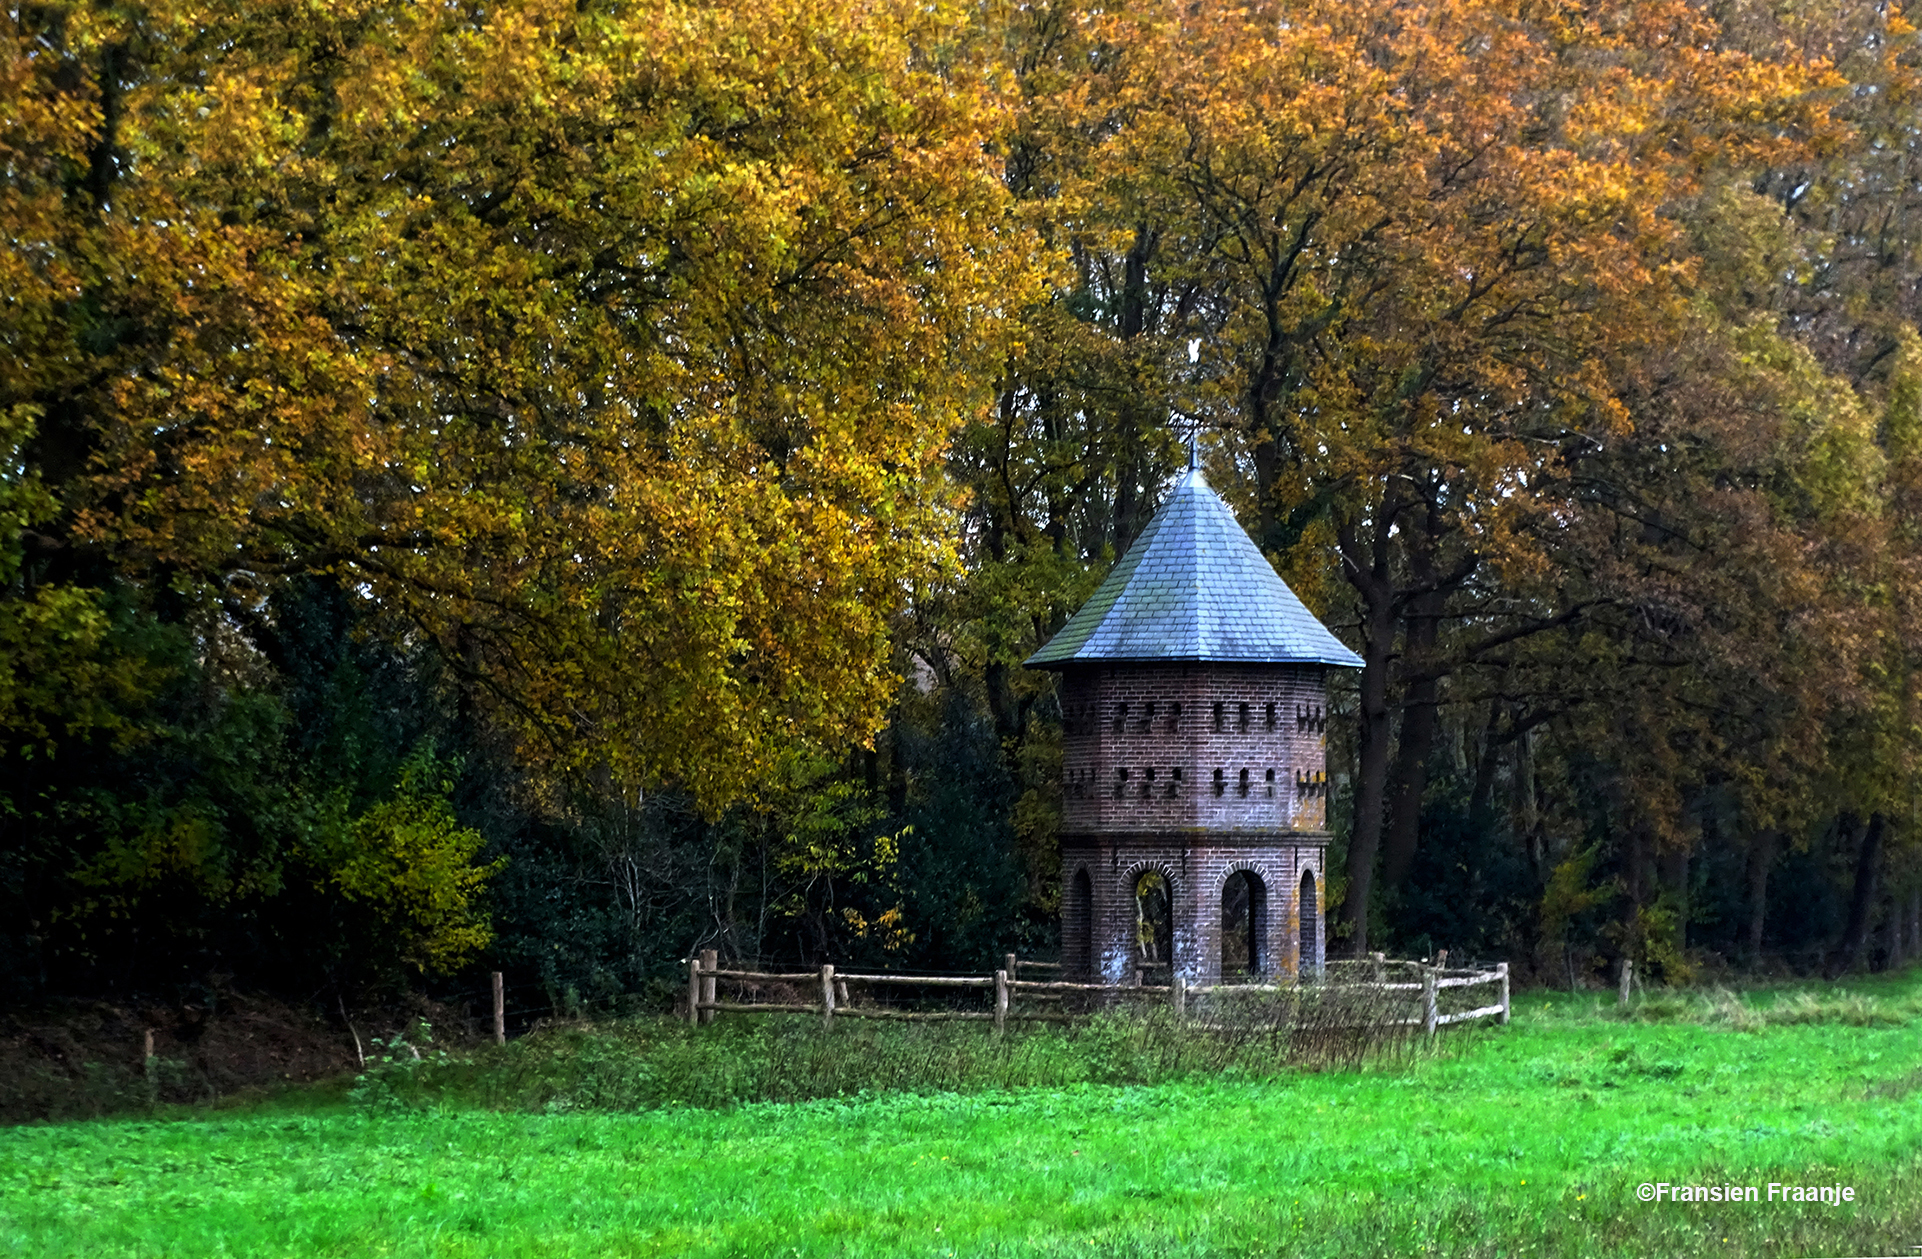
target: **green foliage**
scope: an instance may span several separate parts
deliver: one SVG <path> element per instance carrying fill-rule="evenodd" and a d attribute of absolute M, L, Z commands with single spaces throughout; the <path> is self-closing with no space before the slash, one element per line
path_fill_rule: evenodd
<path fill-rule="evenodd" d="M 391 1113 L 409 1108 L 409 1100 L 417 1091 L 417 1081 L 423 1072 L 450 1060 L 447 1051 L 434 1047 L 432 1024 L 418 1018 L 411 1029 L 387 1037 L 371 1036 L 364 1067 L 355 1077 L 347 1098 L 354 1106 L 371 1111 Z"/>
<path fill-rule="evenodd" d="M 488 944 L 492 933 L 478 902 L 488 879 L 503 867 L 505 859 L 476 863 L 485 837 L 456 821 L 446 795 L 453 785 L 451 774 L 425 748 L 405 764 L 393 795 L 353 820 L 339 849 L 315 854 L 311 865 L 347 898 L 372 907 L 385 929 L 397 938 L 400 955 L 420 973 L 448 973 Z"/>
<path fill-rule="evenodd" d="M 60 514 L 57 500 L 26 455 L 37 426 L 38 408 L 23 404 L 0 408 L 0 593 L 0 694 L 0 756 L 53 756 L 62 738 L 93 735 L 110 738 L 124 745 L 148 733 L 141 723 L 141 709 L 166 672 L 127 643 L 125 608 L 101 588 L 24 583 L 27 534 L 45 527 Z"/>
<path fill-rule="evenodd" d="M 1592 881 L 1600 853 L 1598 845 L 1591 845 L 1559 862 L 1553 869 L 1541 899 L 1541 933 L 1544 940 L 1557 949 L 1563 946 L 1569 925 L 1575 918 L 1607 900 L 1616 889 L 1608 886 L 1596 887 Z"/>
<path fill-rule="evenodd" d="M 456 967 L 486 945 L 489 934 L 484 890 L 502 863 L 482 857 L 483 836 L 458 819 L 451 797 L 460 767 L 431 753 L 436 706 L 427 679 L 353 634 L 352 622 L 322 586 L 283 597 L 247 646 L 214 624 L 201 642 L 136 607 L 124 609 L 120 644 L 140 651 L 149 675 L 166 680 L 139 706 L 126 709 L 144 736 L 131 742 L 64 730 L 53 757 L 16 752 L 0 794 L 0 822 L 11 840 L 0 852 L 1 889 L 15 916 L 0 932 L 16 985 L 86 986 L 100 967 L 147 986 L 193 982 L 203 967 L 291 983 L 382 984 Z M 259 652 L 270 652 L 283 671 L 268 674 Z"/>

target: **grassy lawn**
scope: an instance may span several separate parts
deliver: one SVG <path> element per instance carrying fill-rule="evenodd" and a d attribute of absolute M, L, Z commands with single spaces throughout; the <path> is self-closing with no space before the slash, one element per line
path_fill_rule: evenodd
<path fill-rule="evenodd" d="M 244 1112 L 19 1128 L 0 1132 L 0 1254 L 39 1255 L 1522 1255 L 1907 1255 L 1922 1239 L 1922 997 L 1914 980 L 1877 984 L 1862 998 L 1830 990 L 1754 996 L 1733 1014 L 1703 1001 L 1651 1002 L 1643 1020 L 1621 1020 L 1589 998 L 1522 1001 L 1513 1026 L 1457 1036 L 1444 1054 L 1361 1071 L 921 1093 L 617 1113 L 579 1109 L 571 1093 L 549 1096 L 540 1111 L 487 1109 L 468 1102 L 372 1106 L 296 1094 Z M 1643 1183 L 1852 1185 L 1849 1204 L 1638 1202 Z"/>

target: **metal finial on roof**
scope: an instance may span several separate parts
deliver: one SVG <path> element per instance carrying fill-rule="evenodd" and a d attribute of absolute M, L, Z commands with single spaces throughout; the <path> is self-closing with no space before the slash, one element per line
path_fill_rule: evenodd
<path fill-rule="evenodd" d="M 1198 424 L 1191 429 L 1188 442 L 1189 451 L 1188 469 L 1193 470 L 1199 468 L 1199 426 Z"/>

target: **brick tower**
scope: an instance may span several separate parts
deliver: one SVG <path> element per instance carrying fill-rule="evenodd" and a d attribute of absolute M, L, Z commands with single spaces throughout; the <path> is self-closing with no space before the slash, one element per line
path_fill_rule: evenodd
<path fill-rule="evenodd" d="M 1191 467 L 1097 592 L 1027 664 L 1058 671 L 1065 730 L 1063 834 L 1063 958 L 1067 971 L 1118 983 L 1169 982 L 1173 972 L 1195 985 L 1245 976 L 1286 977 L 1322 969 L 1326 948 L 1322 901 L 1326 848 L 1326 670 L 1362 665 L 1295 597 L 1191 460 Z"/>

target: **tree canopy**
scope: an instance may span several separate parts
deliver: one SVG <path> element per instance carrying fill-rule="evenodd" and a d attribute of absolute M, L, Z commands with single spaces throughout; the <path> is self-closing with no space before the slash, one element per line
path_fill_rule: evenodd
<path fill-rule="evenodd" d="M 1784 953 L 1837 967 L 1922 949 L 1922 834 L 1915 831 L 1917 495 L 1922 476 L 1915 30 L 1889 7 L 1435 0 L 941 4 L 184 5 L 21 6 L 0 18 L 0 341 L 0 653 L 8 946 L 26 983 L 112 982 L 140 939 L 186 970 L 253 954 L 343 983 L 491 961 L 633 989 L 686 947 L 944 962 L 1049 943 L 1057 895 L 1059 714 L 1049 676 L 1021 669 L 1143 527 L 1189 435 L 1277 570 L 1364 657 L 1336 758 L 1341 940 L 1504 951 L 1553 976 L 1630 955 L 1679 974 L 1712 958 Z M 1770 910 L 1771 876 L 1826 890 L 1792 916 Z"/>

